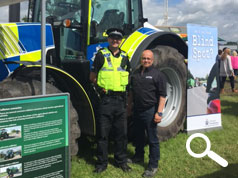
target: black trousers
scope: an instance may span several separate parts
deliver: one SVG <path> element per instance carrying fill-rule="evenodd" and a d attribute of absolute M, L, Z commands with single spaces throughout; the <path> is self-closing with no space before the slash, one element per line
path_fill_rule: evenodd
<path fill-rule="evenodd" d="M 115 163 L 118 165 L 126 163 L 126 158 L 127 158 L 126 154 L 127 146 L 127 123 L 126 116 L 125 97 L 119 96 L 109 96 L 105 95 L 102 99 L 100 103 L 99 110 L 99 115 L 97 118 L 97 160 L 96 167 L 107 167 L 108 161 L 108 141 L 110 130 L 113 135 L 114 141 L 114 155 Z"/>
<path fill-rule="evenodd" d="M 221 76 L 220 79 L 220 89 L 224 89 L 225 82 L 227 77 L 225 76 L 226 77 Z M 231 88 L 234 89 L 234 77 L 233 76 L 229 76 Z"/>
<path fill-rule="evenodd" d="M 158 162 L 160 158 L 160 146 L 157 134 L 157 125 L 154 121 L 153 119 L 158 107 L 151 107 L 151 108 L 144 111 L 140 111 L 135 108 L 134 117 L 134 123 L 135 143 L 135 147 L 136 145 L 135 152 L 135 156 L 139 158 L 144 158 L 145 135 L 145 131 L 146 131 L 148 139 L 149 145 L 149 162 L 148 167 L 153 168 L 158 168 Z"/>

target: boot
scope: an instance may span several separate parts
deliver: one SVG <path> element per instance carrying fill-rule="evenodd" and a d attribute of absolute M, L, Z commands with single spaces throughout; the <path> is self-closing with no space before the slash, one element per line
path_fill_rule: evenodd
<path fill-rule="evenodd" d="M 220 94 L 224 94 L 225 92 L 224 93 L 224 89 L 223 87 L 220 91 Z"/>

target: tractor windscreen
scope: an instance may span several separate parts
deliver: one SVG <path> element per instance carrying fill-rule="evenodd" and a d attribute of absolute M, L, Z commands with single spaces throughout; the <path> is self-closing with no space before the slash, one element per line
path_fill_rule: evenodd
<path fill-rule="evenodd" d="M 91 20 L 91 24 L 95 24 L 93 25 L 96 26 L 96 36 L 94 40 L 98 42 L 106 40 L 105 39 L 105 31 L 110 28 L 119 28 L 125 31 L 126 35 L 128 35 L 132 33 L 132 31 L 140 27 L 141 26 L 140 19 L 139 21 L 141 11 L 139 9 L 139 1 L 137 0 L 105 0 L 92 0 Z"/>
<path fill-rule="evenodd" d="M 79 23 L 80 23 L 81 8 L 80 7 L 80 0 L 46 0 L 46 19 L 47 21 L 52 19 L 55 22 L 59 21 L 58 22 L 62 21 L 66 19 L 73 19 Z M 34 6 L 33 17 L 34 17 L 33 21 L 36 22 L 40 22 L 41 14 L 41 1 L 37 0 L 34 2 Z"/>

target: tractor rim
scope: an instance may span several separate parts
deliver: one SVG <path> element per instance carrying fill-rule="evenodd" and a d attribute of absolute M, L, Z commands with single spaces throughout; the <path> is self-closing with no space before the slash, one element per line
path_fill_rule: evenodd
<path fill-rule="evenodd" d="M 163 111 L 163 117 L 162 122 L 157 125 L 161 127 L 166 127 L 170 125 L 176 118 L 180 110 L 182 99 L 182 84 L 180 79 L 178 75 L 175 71 L 174 69 L 167 67 L 166 68 L 162 68 L 160 69 L 161 71 L 165 76 L 167 80 L 167 95 L 166 100 L 165 107 Z"/>

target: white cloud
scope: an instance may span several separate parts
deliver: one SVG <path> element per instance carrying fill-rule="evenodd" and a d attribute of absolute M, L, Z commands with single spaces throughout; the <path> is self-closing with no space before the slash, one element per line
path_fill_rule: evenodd
<path fill-rule="evenodd" d="M 238 41 L 238 19 L 237 21 L 238 13 L 238 0 L 215 0 L 217 1 L 211 0 L 185 0 L 176 4 L 172 4 L 176 1 L 168 0 L 169 4 L 168 15 L 169 16 L 168 25 L 182 26 L 186 26 L 187 23 L 201 24 L 202 25 L 214 26 L 218 28 L 219 37 L 223 38 L 229 41 Z M 152 25 L 162 25 L 164 21 L 164 17 L 163 0 L 143 0 L 144 10 L 144 14 L 149 20 Z"/>

